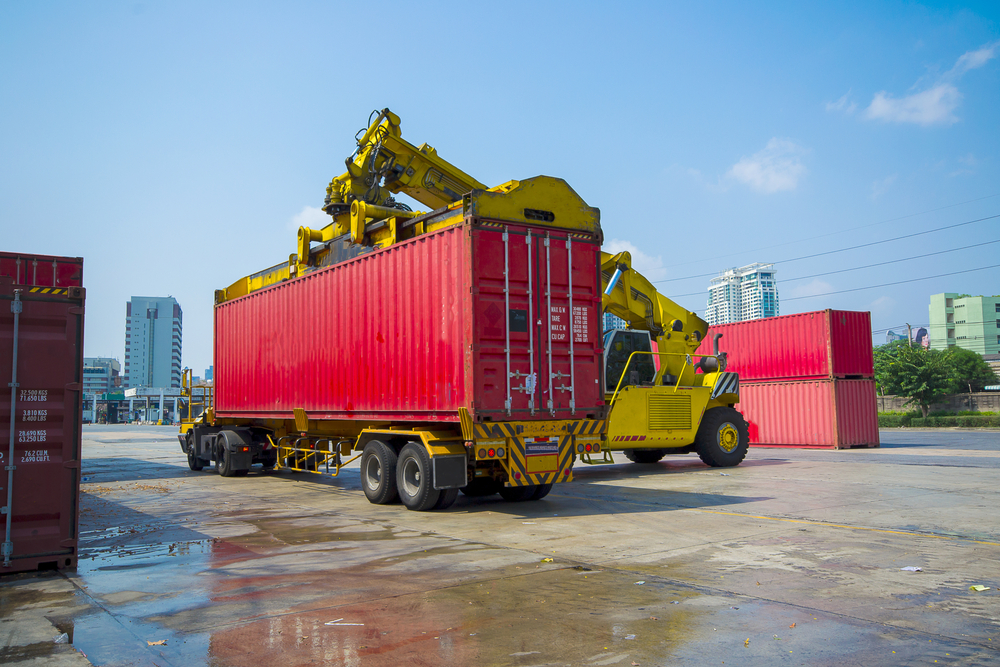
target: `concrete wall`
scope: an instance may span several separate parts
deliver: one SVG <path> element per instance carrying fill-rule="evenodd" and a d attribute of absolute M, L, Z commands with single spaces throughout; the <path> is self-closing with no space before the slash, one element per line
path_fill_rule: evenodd
<path fill-rule="evenodd" d="M 931 411 L 943 411 L 956 412 L 963 411 L 1000 412 L 1000 392 L 981 392 L 969 394 L 961 394 L 948 397 L 942 402 L 931 406 Z M 916 404 L 906 405 L 906 398 L 894 396 L 877 396 L 878 411 L 898 411 L 919 410 Z"/>

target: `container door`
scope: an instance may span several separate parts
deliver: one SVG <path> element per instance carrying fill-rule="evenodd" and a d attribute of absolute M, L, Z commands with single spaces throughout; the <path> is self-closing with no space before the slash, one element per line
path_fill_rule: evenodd
<path fill-rule="evenodd" d="M 566 234 L 510 225 L 498 225 L 495 230 L 485 226 L 476 232 L 474 274 L 479 297 L 476 301 L 476 334 L 480 349 L 477 356 L 480 396 L 476 408 L 479 413 L 500 412 L 490 419 L 558 418 L 563 419 L 598 417 L 604 399 L 600 384 L 599 293 L 597 274 L 599 248 L 596 244 L 575 240 Z"/>

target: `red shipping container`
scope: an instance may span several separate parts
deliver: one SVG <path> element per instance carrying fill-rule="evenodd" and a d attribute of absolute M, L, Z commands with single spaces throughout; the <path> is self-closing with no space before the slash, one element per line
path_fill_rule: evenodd
<path fill-rule="evenodd" d="M 458 422 L 458 408 L 467 407 L 475 420 L 601 418 L 604 408 L 601 375 L 601 334 L 600 247 L 595 241 L 573 238 L 565 232 L 512 225 L 466 223 L 421 236 L 215 306 L 215 403 L 218 417 L 291 419 L 295 408 L 303 408 L 311 419 L 431 422 Z"/>
<path fill-rule="evenodd" d="M 82 286 L 83 258 L 76 258 L 26 254 L 20 253 L 0 252 L 0 276 L 12 277 L 14 285 L 20 285 L 44 287 L 61 287 Z"/>
<path fill-rule="evenodd" d="M 0 275 L 0 459 L 5 467 L 0 474 L 0 496 L 8 511 L 0 520 L 0 537 L 7 543 L 9 526 L 10 559 L 0 569 L 2 573 L 77 566 L 78 543 L 84 313 L 84 288 L 77 286 L 82 280 L 82 259 L 56 258 L 56 285 L 70 283 L 69 287 L 52 287 L 52 263 L 38 264 L 49 267 L 42 286 L 14 285 L 14 276 Z M 21 306 L 17 316 L 16 387 L 8 386 L 13 377 L 15 305 Z M 72 267 L 72 274 L 62 272 L 63 267 Z M 0 259 L 7 261 L 12 255 L 4 253 Z M 15 290 L 19 290 L 19 301 L 15 301 Z"/>
<path fill-rule="evenodd" d="M 700 354 L 710 354 L 713 333 L 721 333 L 720 350 L 726 352 L 728 360 L 727 370 L 739 373 L 741 381 L 763 381 L 787 379 L 873 378 L 873 352 L 869 312 L 829 310 L 818 311 L 712 326 L 699 350 Z"/>
<path fill-rule="evenodd" d="M 776 382 L 740 382 L 740 402 L 736 407 L 748 422 L 751 445 L 838 449 L 856 447 L 879 447 L 879 439 L 875 385 L 873 379 L 834 379 L 822 380 Z"/>

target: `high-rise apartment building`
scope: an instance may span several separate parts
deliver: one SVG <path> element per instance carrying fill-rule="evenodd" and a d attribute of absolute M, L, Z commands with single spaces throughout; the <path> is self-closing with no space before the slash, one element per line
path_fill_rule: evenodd
<path fill-rule="evenodd" d="M 779 303 L 773 264 L 764 264 L 756 263 L 744 267 L 729 269 L 711 280 L 705 318 L 710 325 L 727 323 L 779 316 Z"/>
<path fill-rule="evenodd" d="M 127 305 L 123 383 L 124 387 L 156 387 L 165 388 L 181 386 L 182 310 L 173 297 L 137 297 L 133 296 Z"/>
<path fill-rule="evenodd" d="M 117 359 L 98 357 L 85 357 L 83 365 L 83 392 L 85 396 L 115 392 L 119 387 L 119 376 L 121 369 L 121 364 Z"/>
<path fill-rule="evenodd" d="M 958 347 L 971 350 L 983 355 L 1000 353 L 1000 296 L 971 296 L 967 294 L 943 293 L 930 296 L 929 315 L 929 323 L 930 348 L 939 350 Z"/>

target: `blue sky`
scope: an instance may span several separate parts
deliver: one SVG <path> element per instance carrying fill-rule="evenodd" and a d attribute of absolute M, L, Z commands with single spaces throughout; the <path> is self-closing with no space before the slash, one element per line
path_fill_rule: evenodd
<path fill-rule="evenodd" d="M 928 295 L 945 291 L 1000 294 L 1000 268 L 874 289 L 810 296 L 1000 264 L 1000 218 L 810 260 L 782 261 L 1000 214 L 1000 4 L 880 3 L 556 3 L 341 3 L 39 2 L 0 6 L 0 218 L 4 250 L 83 256 L 88 293 L 86 355 L 123 356 L 125 303 L 131 295 L 174 295 L 184 310 L 184 364 L 200 372 L 211 363 L 212 290 L 288 257 L 301 221 L 318 227 L 325 187 L 354 148 L 353 137 L 374 108 L 388 107 L 400 115 L 405 139 L 435 146 L 442 156 L 488 185 L 541 174 L 563 177 L 593 206 L 600 207 L 608 249 L 635 249 L 636 265 L 671 295 L 686 307 L 703 313 L 708 277 L 674 280 L 756 262 L 776 262 L 782 314 L 829 308 L 872 310 L 874 329 L 927 323 Z M 975 244 L 976 248 L 798 281 L 793 279 Z"/>

